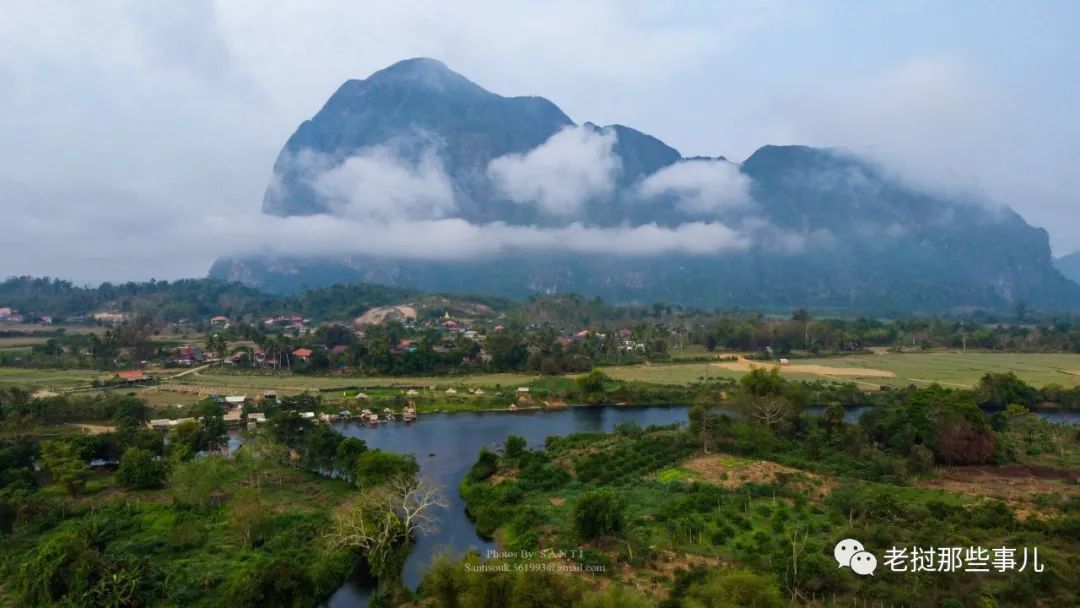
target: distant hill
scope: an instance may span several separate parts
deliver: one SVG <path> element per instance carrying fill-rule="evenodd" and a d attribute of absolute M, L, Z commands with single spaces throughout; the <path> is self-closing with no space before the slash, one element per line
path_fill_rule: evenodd
<path fill-rule="evenodd" d="M 1055 260 L 1055 265 L 1060 272 L 1065 276 L 1076 283 L 1080 284 L 1080 251 L 1078 251 L 1062 257 Z"/>
<path fill-rule="evenodd" d="M 949 311 L 976 308 L 1007 310 L 1022 301 L 1035 308 L 1080 309 L 1080 288 L 1055 269 L 1045 230 L 1030 226 L 1012 210 L 925 192 L 900 181 L 872 163 L 843 152 L 799 146 L 763 146 L 741 164 L 716 158 L 687 158 L 658 139 L 625 126 L 582 124 L 579 136 L 611 138 L 614 172 L 611 187 L 590 190 L 573 215 L 554 213 L 540 201 L 524 201 L 498 181 L 501 159 L 519 159 L 558 140 L 576 124 L 551 102 L 539 97 L 504 97 L 488 91 L 432 59 L 410 59 L 341 86 L 312 119 L 301 124 L 282 149 L 264 199 L 263 212 L 281 216 L 342 213 L 333 197 L 317 186 L 311 172 L 333 171 L 355 156 L 387 151 L 419 167 L 433 154 L 447 176 L 456 205 L 446 213 L 480 226 L 492 222 L 549 229 L 574 223 L 589 227 L 678 226 L 693 222 L 720 222 L 744 237 L 745 246 L 720 253 L 625 255 L 598 253 L 512 251 L 497 257 L 457 260 L 398 259 L 386 256 L 254 257 L 217 260 L 209 276 L 288 293 L 302 286 L 363 281 L 436 291 L 479 291 L 520 298 L 533 293 L 577 292 L 619 303 L 668 302 L 700 307 L 754 307 L 773 311 L 804 305 L 819 310 L 892 313 Z M 732 193 L 732 183 L 746 191 Z"/>

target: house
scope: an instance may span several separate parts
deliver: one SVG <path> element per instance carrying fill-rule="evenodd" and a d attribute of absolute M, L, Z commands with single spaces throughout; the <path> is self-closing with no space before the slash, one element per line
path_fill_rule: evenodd
<path fill-rule="evenodd" d="M 92 314 L 93 320 L 105 323 L 120 323 L 126 321 L 128 318 L 128 314 L 121 312 L 96 312 Z"/>
<path fill-rule="evenodd" d="M 236 396 L 226 396 L 225 401 L 230 408 L 239 406 L 242 407 L 245 403 L 248 397 L 241 395 Z"/>
<path fill-rule="evenodd" d="M 14 313 L 13 309 L 9 307 L 0 307 L 0 321 L 4 321 L 11 317 Z"/>
<path fill-rule="evenodd" d="M 188 366 L 205 362 L 206 356 L 203 350 L 197 346 L 186 345 L 176 349 L 170 360 L 174 364 L 179 365 Z"/>
<path fill-rule="evenodd" d="M 309 360 L 313 354 L 313 350 L 306 348 L 298 348 L 292 352 L 292 356 L 293 356 L 305 362 Z"/>
<path fill-rule="evenodd" d="M 210 319 L 211 326 L 226 326 L 230 323 L 228 317 L 222 316 L 215 316 Z"/>
<path fill-rule="evenodd" d="M 779 363 L 781 366 L 785 366 L 789 365 L 789 360 L 786 358 L 781 358 L 780 360 L 779 358 Z"/>
<path fill-rule="evenodd" d="M 39 318 L 39 324 L 44 325 L 52 325 L 53 322 L 52 317 L 48 316 L 43 316 Z"/>
<path fill-rule="evenodd" d="M 314 419 L 315 417 L 315 413 L 310 411 L 306 411 L 308 412 L 301 412 L 300 414 L 301 418 L 308 419 Z"/>
<path fill-rule="evenodd" d="M 518 387 L 517 389 L 517 393 L 522 394 L 526 394 L 530 392 L 530 391 L 529 387 Z"/>
<path fill-rule="evenodd" d="M 366 401 L 371 397 L 365 393 L 361 392 L 357 393 L 357 394 L 355 398 L 358 400 Z"/>
<path fill-rule="evenodd" d="M 348 346 L 339 344 L 330 349 L 330 351 L 332 354 L 340 356 L 347 352 Z"/>
<path fill-rule="evenodd" d="M 133 370 L 129 371 L 121 371 L 116 373 L 115 378 L 125 385 L 134 385 L 149 380 L 149 377 L 145 375 L 142 370 Z"/>
<path fill-rule="evenodd" d="M 252 412 L 248 414 L 248 418 L 249 422 L 257 423 L 261 423 L 266 421 L 266 417 L 265 413 L 259 412 Z"/>
<path fill-rule="evenodd" d="M 455 395 L 458 393 L 457 392 L 453 387 L 446 389 L 445 394 L 450 395 Z"/>
<path fill-rule="evenodd" d="M 408 389 L 405 393 L 406 396 L 416 396 L 420 393 L 414 389 Z"/>

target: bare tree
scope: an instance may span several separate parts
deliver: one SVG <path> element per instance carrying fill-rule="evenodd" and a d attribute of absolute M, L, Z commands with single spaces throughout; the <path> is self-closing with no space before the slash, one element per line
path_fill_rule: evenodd
<path fill-rule="evenodd" d="M 792 571 L 791 596 L 792 602 L 801 597 L 805 598 L 799 589 L 798 561 L 805 550 L 808 537 L 809 527 L 802 529 L 802 534 L 800 538 L 800 532 L 801 526 L 796 526 L 793 532 L 788 535 L 788 539 L 791 545 Z"/>
<path fill-rule="evenodd" d="M 411 538 L 415 535 L 426 535 L 434 533 L 438 527 L 439 521 L 437 515 L 433 512 L 435 507 L 446 508 L 448 503 L 441 486 L 435 483 L 422 479 L 415 479 L 398 476 L 394 478 L 387 484 L 397 500 L 396 508 L 403 524 L 406 535 Z"/>
<path fill-rule="evenodd" d="M 751 405 L 751 414 L 766 426 L 771 427 L 781 422 L 787 417 L 789 410 L 787 401 L 782 397 L 771 395 L 767 395 L 754 398 Z"/>
<path fill-rule="evenodd" d="M 363 551 L 381 587 L 385 588 L 400 577 L 409 544 L 415 535 L 432 533 L 437 529 L 438 519 L 432 512 L 435 507 L 447 507 L 447 502 L 440 486 L 428 481 L 409 478 L 395 478 L 385 484 L 363 490 L 353 499 L 342 505 L 335 513 L 333 526 L 327 536 L 329 544 L 336 548 L 357 548 Z"/>

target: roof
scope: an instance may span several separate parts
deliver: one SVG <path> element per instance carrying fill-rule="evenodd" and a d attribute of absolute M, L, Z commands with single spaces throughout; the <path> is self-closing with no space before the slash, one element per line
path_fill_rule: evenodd
<path fill-rule="evenodd" d="M 132 381 L 143 380 L 147 378 L 142 370 L 132 370 L 130 371 L 123 371 L 117 372 L 116 376 L 121 379 L 127 381 Z"/>
<path fill-rule="evenodd" d="M 240 395 L 242 396 L 226 396 L 224 400 L 228 403 L 244 403 L 248 397 Z"/>
<path fill-rule="evenodd" d="M 302 357 L 310 357 L 313 353 L 312 349 L 304 348 L 298 348 L 291 353 L 295 356 Z"/>

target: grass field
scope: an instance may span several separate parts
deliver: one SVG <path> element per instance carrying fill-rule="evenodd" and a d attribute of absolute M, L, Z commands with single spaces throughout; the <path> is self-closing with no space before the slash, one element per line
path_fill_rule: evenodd
<path fill-rule="evenodd" d="M 1034 354 L 971 352 L 934 352 L 903 354 L 889 353 L 792 360 L 791 365 L 781 368 L 783 374 L 793 379 L 818 379 L 855 382 L 868 389 L 883 385 L 900 386 L 936 383 L 963 388 L 972 386 L 987 372 L 1013 372 L 1026 382 L 1039 387 L 1054 383 L 1069 387 L 1080 385 L 1080 354 Z M 269 390 L 291 393 L 355 387 L 449 386 L 464 387 L 513 387 L 527 384 L 537 379 L 535 375 L 514 373 L 453 376 L 375 377 L 226 374 L 210 368 L 172 381 L 163 377 L 161 391 L 144 391 L 153 402 L 191 402 L 200 394 L 246 393 L 250 395 Z M 668 363 L 606 367 L 603 372 L 618 380 L 680 385 L 692 384 L 705 376 L 739 378 L 745 374 L 747 365 L 718 360 L 714 363 Z M 0 383 L 64 390 L 88 385 L 94 378 L 105 378 L 107 373 L 90 370 L 67 370 L 0 368 Z"/>
<path fill-rule="evenodd" d="M 44 387 L 56 389 L 65 389 L 88 385 L 93 379 L 107 376 L 107 373 L 91 370 L 71 370 L 8 368 L 0 367 L 0 384 L 16 384 L 21 386 Z"/>
<path fill-rule="evenodd" d="M 783 374 L 794 379 L 850 380 L 865 386 L 923 384 L 936 382 L 946 386 L 971 387 L 987 372 L 1013 372 L 1027 382 L 1039 387 L 1054 383 L 1069 387 L 1080 385 L 1080 354 L 1032 354 L 976 352 L 934 352 L 903 354 L 889 353 L 792 360 L 790 367 L 781 368 Z M 690 384 L 707 375 L 711 377 L 741 377 L 745 372 L 727 368 L 722 364 L 692 363 L 688 364 L 672 363 L 605 368 L 605 373 L 616 379 L 641 381 L 665 384 Z M 812 366 L 831 369 L 845 368 L 842 374 L 826 374 L 800 371 L 800 367 L 806 368 Z M 861 368 L 868 370 L 863 374 L 846 368 Z M 883 376 L 880 372 L 888 372 L 893 376 Z"/>

